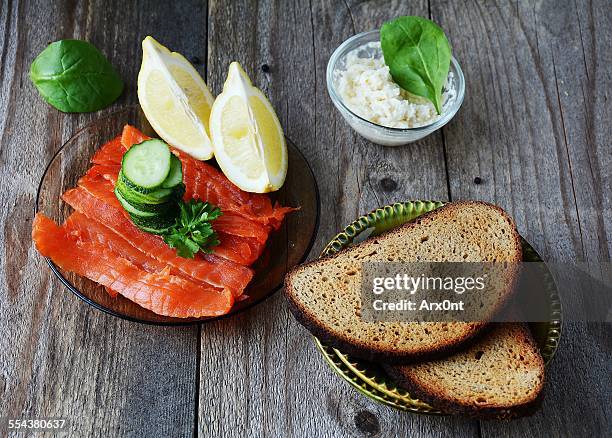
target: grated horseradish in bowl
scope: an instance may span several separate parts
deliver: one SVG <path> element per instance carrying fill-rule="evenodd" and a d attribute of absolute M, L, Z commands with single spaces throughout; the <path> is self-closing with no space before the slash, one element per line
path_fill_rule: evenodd
<path fill-rule="evenodd" d="M 408 93 L 400 88 L 392 79 L 388 68 L 385 64 L 379 40 L 379 31 L 375 30 L 356 35 L 344 42 L 331 56 L 327 69 L 327 85 L 330 96 L 334 104 L 352 128 L 364 137 L 375 143 L 390 146 L 404 145 L 422 138 L 445 125 L 455 114 L 461 105 L 464 94 L 464 77 L 458 62 L 452 57 L 450 71 L 442 95 L 442 114 L 438 115 L 432 103 L 425 99 Z"/>

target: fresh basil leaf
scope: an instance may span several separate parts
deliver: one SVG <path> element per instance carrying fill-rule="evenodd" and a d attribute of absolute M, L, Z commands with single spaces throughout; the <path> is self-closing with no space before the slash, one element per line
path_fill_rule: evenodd
<path fill-rule="evenodd" d="M 395 82 L 403 89 L 412 94 L 426 98 L 432 102 L 438 114 L 441 114 L 442 99 L 442 89 L 447 79 L 450 66 L 451 52 L 451 47 L 442 29 L 430 20 L 414 16 L 402 16 L 383 24 L 380 31 L 381 46 L 385 61 Z"/>
<path fill-rule="evenodd" d="M 90 112 L 99 110 L 108 106 L 119 97 L 123 89 L 123 82 L 113 67 L 100 51 L 89 42 L 77 40 L 62 40 L 52 43 L 39 54 L 32 64 L 30 70 L 30 79 L 47 102 L 59 110 L 65 112 Z"/>

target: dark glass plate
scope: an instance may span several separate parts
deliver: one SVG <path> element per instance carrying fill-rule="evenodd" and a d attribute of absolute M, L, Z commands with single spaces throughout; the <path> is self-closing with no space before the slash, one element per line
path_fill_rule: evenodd
<path fill-rule="evenodd" d="M 282 205 L 300 207 L 300 209 L 287 215 L 285 222 L 279 230 L 272 232 L 262 255 L 253 266 L 255 275 L 245 292 L 247 299 L 237 302 L 228 314 L 218 317 L 194 318 L 176 318 L 157 315 L 120 296 L 113 298 L 97 283 L 63 270 L 47 259 L 49 266 L 62 283 L 72 292 L 89 304 L 103 311 L 128 320 L 151 324 L 166 325 L 178 325 L 210 321 L 230 316 L 253 306 L 268 297 L 281 288 L 287 271 L 305 260 L 312 246 L 318 226 L 319 212 L 319 196 L 317 184 L 308 162 L 295 145 L 287 138 L 289 161 L 287 179 L 280 191 L 270 194 L 273 202 L 278 200 Z M 152 136 L 156 136 L 138 106 L 133 106 L 108 115 L 77 131 L 58 151 L 49 164 L 43 175 L 37 194 L 36 211 L 44 213 L 58 223 L 62 223 L 73 210 L 61 200 L 62 193 L 76 185 L 77 181 L 91 165 L 90 160 L 93 154 L 101 145 L 120 134 L 125 123 L 133 125 Z"/>

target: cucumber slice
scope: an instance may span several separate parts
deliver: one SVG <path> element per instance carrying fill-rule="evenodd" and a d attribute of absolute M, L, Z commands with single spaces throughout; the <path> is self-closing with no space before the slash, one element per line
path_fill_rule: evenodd
<path fill-rule="evenodd" d="M 153 192 L 151 192 L 145 195 L 147 198 L 155 200 L 159 202 L 164 202 L 170 199 L 174 193 L 172 189 L 168 188 L 161 188 Z"/>
<path fill-rule="evenodd" d="M 130 186 L 127 185 L 125 179 L 120 172 L 116 185 L 117 190 L 120 192 L 124 199 L 134 205 L 137 204 L 163 204 L 177 199 L 174 190 L 162 188 L 148 193 L 143 193 L 135 190 Z"/>
<path fill-rule="evenodd" d="M 176 201 L 172 200 L 159 204 L 153 204 L 135 201 L 134 199 L 129 200 L 118 190 L 119 193 L 118 200 L 120 195 L 126 203 L 130 204 L 134 208 L 142 212 L 149 212 L 157 214 L 170 214 L 172 210 L 178 211 L 178 209 Z"/>
<path fill-rule="evenodd" d="M 162 188 L 150 193 L 146 194 L 141 194 L 137 192 L 132 192 L 136 197 L 140 196 L 140 198 L 144 200 L 148 203 L 156 203 L 156 204 L 168 202 L 178 202 L 183 196 L 185 192 L 185 188 L 184 184 L 180 183 L 176 187 L 172 188 Z"/>
<path fill-rule="evenodd" d="M 167 144 L 160 140 L 155 139 L 151 139 L 131 147 L 124 155 L 122 161 L 122 173 L 125 178 L 135 186 L 144 189 L 153 189 L 161 186 L 170 173 L 172 155 Z"/>
<path fill-rule="evenodd" d="M 138 226 L 139 229 L 148 233 L 152 234 L 161 235 L 165 234 L 168 230 L 170 228 L 164 228 L 160 229 L 142 226 Z"/>
<path fill-rule="evenodd" d="M 139 192 L 137 193 L 147 194 L 155 191 L 159 189 L 159 187 L 156 187 L 152 189 L 146 189 L 136 185 L 130 181 L 123 175 L 122 171 L 120 171 L 119 175 L 118 180 L 120 179 L 123 186 L 127 187 L 130 191 Z"/>
<path fill-rule="evenodd" d="M 149 196 L 155 198 L 162 198 L 165 196 L 169 196 L 171 190 L 177 186 L 183 181 L 179 181 L 179 183 L 171 187 L 164 187 L 165 183 L 168 179 L 167 178 L 161 186 L 150 189 L 146 189 L 136 185 L 132 182 L 120 171 L 118 178 L 118 182 L 121 181 L 121 185 L 126 189 L 137 193 Z M 180 176 L 182 180 L 182 170 Z"/>
<path fill-rule="evenodd" d="M 162 184 L 162 188 L 173 188 L 182 182 L 183 178 L 182 169 L 182 164 L 180 160 L 176 156 L 172 154 L 171 157 L 171 164 L 170 171 L 166 180 Z"/>
<path fill-rule="evenodd" d="M 165 230 L 174 225 L 175 221 L 175 217 L 170 215 L 157 215 L 149 217 L 144 217 L 136 215 L 130 214 L 132 221 L 140 228 L 146 228 L 158 230 Z"/>
<path fill-rule="evenodd" d="M 119 190 L 115 187 L 115 195 L 124 209 L 131 215 L 134 215 L 145 218 L 146 217 L 151 217 L 158 216 L 159 213 L 147 211 L 143 211 L 138 209 L 128 202 L 121 194 Z"/>
<path fill-rule="evenodd" d="M 171 198 L 177 202 L 181 200 L 183 198 L 186 189 L 184 183 L 181 182 L 171 190 L 173 190 L 171 197 Z"/>

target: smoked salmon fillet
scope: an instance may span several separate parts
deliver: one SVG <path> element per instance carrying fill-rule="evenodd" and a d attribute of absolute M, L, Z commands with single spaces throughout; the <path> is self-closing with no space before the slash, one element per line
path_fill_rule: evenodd
<path fill-rule="evenodd" d="M 124 213 L 123 210 L 97 198 L 81 187 L 66 191 L 61 198 L 77 211 L 81 212 L 92 220 L 96 220 L 116 233 L 146 255 L 150 256 L 182 272 L 188 276 L 216 287 L 230 289 L 235 296 L 241 295 L 253 276 L 252 269 L 224 259 L 213 254 L 202 255 L 198 253 L 194 259 L 183 258 L 176 255 L 176 251 L 168 246 L 160 237 L 139 230 Z"/>
<path fill-rule="evenodd" d="M 66 219 L 64 226 L 65 231 L 71 236 L 78 240 L 96 242 L 122 257 L 127 259 L 134 264 L 150 273 L 160 272 L 165 269 L 168 265 L 144 254 L 124 239 L 100 223 L 92 220 L 82 213 L 75 211 Z M 176 271 L 171 273 L 177 275 Z"/>
<path fill-rule="evenodd" d="M 92 178 L 101 177 L 111 182 L 114 188 L 121 166 L 113 164 L 95 164 L 86 172 L 85 176 Z"/>
<path fill-rule="evenodd" d="M 254 223 L 242 217 L 231 212 L 226 212 L 213 222 L 213 229 L 219 233 L 220 246 L 214 247 L 214 252 L 239 264 L 248 265 L 252 264 L 254 260 L 244 258 L 242 253 L 232 251 L 232 245 L 239 244 L 240 246 L 247 245 L 257 257 L 262 253 L 269 235 L 270 229 L 260 224 Z M 112 175 L 104 174 L 104 170 L 94 171 L 99 166 L 95 165 L 78 181 L 78 185 L 99 199 L 120 210 L 126 217 L 130 217 L 121 206 L 114 193 L 114 185 Z M 228 239 L 223 236 L 233 235 L 237 238 Z"/>
<path fill-rule="evenodd" d="M 32 237 L 39 252 L 50 259 L 61 268 L 88 278 L 120 294 L 139 305 L 160 315 L 184 318 L 189 317 L 217 316 L 225 314 L 230 310 L 234 302 L 233 296 L 229 291 L 205 287 L 181 277 L 170 274 L 168 268 L 154 274 L 141 269 L 128 260 L 118 255 L 97 242 L 79 240 L 78 236 L 70 235 L 65 228 L 57 225 L 50 219 L 39 212 L 34 219 Z"/>
<path fill-rule="evenodd" d="M 218 206 L 223 211 L 231 211 L 243 216 L 255 222 L 278 229 L 282 223 L 284 216 L 295 209 L 291 207 L 282 207 L 277 204 L 273 206 L 268 196 L 264 194 L 249 193 L 240 189 L 228 180 L 223 173 L 209 164 L 194 158 L 176 149 L 172 149 L 174 154 L 180 158 L 183 166 L 183 177 L 186 188 L 185 199 L 202 199 Z M 132 146 L 150 138 L 131 125 L 126 125 L 121 136 L 121 141 L 125 149 L 123 153 Z M 115 159 L 117 164 L 121 162 L 121 156 L 116 153 L 116 145 L 113 144 L 106 155 L 117 154 Z"/>
<path fill-rule="evenodd" d="M 226 233 L 221 231 L 217 231 L 220 244 L 214 247 L 213 253 L 218 256 L 235 262 L 245 266 L 249 266 L 255 262 L 261 255 L 265 247 L 265 242 L 261 242 L 251 237 L 243 237 Z"/>
<path fill-rule="evenodd" d="M 123 145 L 122 141 L 122 137 L 121 135 L 108 142 L 101 146 L 91 159 L 92 163 L 96 164 L 107 165 L 107 164 L 114 165 L 120 165 L 123 155 L 128 149 Z"/>
<path fill-rule="evenodd" d="M 68 233 L 82 240 L 94 241 L 106 247 L 113 252 L 126 259 L 148 272 L 153 273 L 159 272 L 165 269 L 168 265 L 154 258 L 144 254 L 126 240 L 99 222 L 91 220 L 85 215 L 75 210 L 69 217 L 63 225 Z M 254 262 L 260 255 L 256 250 L 240 239 L 235 239 L 233 235 L 221 236 L 229 249 L 223 248 L 216 253 L 227 251 L 231 251 L 234 257 L 238 254 L 246 262 Z M 177 269 L 171 268 L 170 272 L 174 275 L 181 276 L 207 287 L 213 287 L 206 283 L 196 281 Z M 115 293 L 113 290 L 111 294 Z"/>

